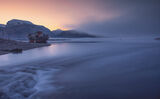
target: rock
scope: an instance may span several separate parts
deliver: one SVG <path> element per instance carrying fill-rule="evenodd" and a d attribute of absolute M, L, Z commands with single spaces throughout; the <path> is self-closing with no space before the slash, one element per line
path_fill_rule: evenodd
<path fill-rule="evenodd" d="M 2 50 L 3 51 L 14 53 L 22 53 L 23 50 L 18 48 L 14 48 L 16 49 L 12 49 Z"/>
<path fill-rule="evenodd" d="M 24 91 L 21 93 L 24 97 L 28 97 L 35 93 L 37 91 L 33 89 L 30 90 Z"/>
<path fill-rule="evenodd" d="M 10 50 L 10 52 L 15 53 L 22 53 L 23 50 L 18 48 Z"/>
<path fill-rule="evenodd" d="M 3 93 L 5 92 L 0 91 L 0 99 L 10 99 L 8 95 L 7 97 L 7 94 Z"/>
<path fill-rule="evenodd" d="M 155 38 L 155 40 L 160 40 L 160 38 Z"/>
<path fill-rule="evenodd" d="M 35 79 L 33 77 L 29 76 L 27 77 L 25 77 L 25 79 L 23 81 L 24 86 L 27 88 L 33 88 L 36 84 L 37 83 Z"/>
<path fill-rule="evenodd" d="M 22 94 L 15 93 L 12 97 L 11 95 L 11 99 L 24 99 L 24 96 L 20 95 Z"/>

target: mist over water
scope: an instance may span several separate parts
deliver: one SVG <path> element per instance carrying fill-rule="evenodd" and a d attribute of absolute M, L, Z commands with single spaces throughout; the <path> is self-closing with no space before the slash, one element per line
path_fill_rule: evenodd
<path fill-rule="evenodd" d="M 157 97 L 158 93 L 159 84 L 157 79 L 159 76 L 159 60 L 159 45 L 159 41 L 154 38 L 159 36 L 137 37 L 125 37 L 123 36 L 121 37 L 96 38 L 90 39 L 77 39 L 66 41 L 56 42 L 51 45 L 51 46 L 24 51 L 23 53 L 19 54 L 8 54 L 0 56 L 0 92 L 3 98 L 1 99 L 43 99 L 45 96 L 47 99 L 51 99 L 54 97 L 57 99 L 80 99 L 88 97 L 95 99 L 99 96 L 101 99 L 123 97 L 125 99 L 127 97 L 132 97 L 136 96 L 143 97 L 147 97 L 146 93 L 150 92 L 150 97 Z M 134 86 L 143 86 L 140 91 Z M 146 89 L 154 88 L 154 91 L 146 90 Z M 113 95 L 115 94 L 120 94 L 117 96 Z M 127 93 L 131 91 L 134 93 Z M 142 92 L 142 94 L 138 94 Z M 146 83 L 146 85 L 143 84 Z"/>

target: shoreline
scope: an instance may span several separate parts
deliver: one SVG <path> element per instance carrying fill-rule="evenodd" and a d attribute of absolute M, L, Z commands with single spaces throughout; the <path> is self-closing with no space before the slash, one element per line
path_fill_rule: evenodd
<path fill-rule="evenodd" d="M 22 51 L 32 49 L 46 46 L 50 46 L 50 44 L 46 43 L 43 44 L 42 42 L 42 44 L 36 43 L 21 42 L 19 41 L 11 40 L 1 39 L 0 37 L 0 55 L 9 54 L 10 53 L 14 53 L 10 50 L 18 49 L 22 49 Z"/>
<path fill-rule="evenodd" d="M 160 47 L 158 42 L 153 39 L 149 39 L 152 41 L 147 42 L 143 42 L 147 39 L 142 40 L 136 39 L 128 39 L 131 41 L 124 39 L 120 40 L 115 38 L 113 42 L 109 42 L 85 45 L 73 44 L 68 50 L 73 52 L 68 56 L 52 57 L 48 58 L 44 57 L 42 61 L 31 61 L 26 63 L 15 65 L 9 65 L 5 67 L 3 66 L 0 71 L 2 81 L 1 82 L 1 89 L 0 93 L 4 97 L 14 99 L 18 97 L 22 99 L 33 99 L 37 98 L 42 99 L 94 99 L 101 98 L 99 99 L 116 98 L 122 98 L 126 99 L 139 97 L 146 98 L 148 97 L 152 99 L 158 96 L 159 82 L 156 80 L 159 76 L 159 72 L 160 68 L 158 68 L 159 64 L 159 60 L 160 55 L 159 51 Z M 64 48 L 64 46 L 56 46 L 60 49 Z M 63 49 L 59 51 L 63 54 Z M 90 48 L 93 51 L 86 50 Z M 82 53 L 77 54 L 77 51 Z M 145 93 L 150 93 L 149 95 Z"/>

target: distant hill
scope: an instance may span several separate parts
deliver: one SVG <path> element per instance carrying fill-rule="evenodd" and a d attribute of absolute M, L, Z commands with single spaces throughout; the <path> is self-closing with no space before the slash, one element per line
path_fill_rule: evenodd
<path fill-rule="evenodd" d="M 60 39 L 60 37 L 65 38 L 86 38 L 84 37 L 88 38 L 87 37 L 93 38 L 91 37 L 95 37 L 97 36 L 93 35 L 87 33 L 74 30 L 68 30 L 66 31 L 60 30 L 59 29 L 57 30 L 52 31 L 55 37 L 59 37 Z"/>
<path fill-rule="evenodd" d="M 64 31 L 60 29 L 56 29 L 58 30 L 53 30 L 52 33 L 56 35 L 60 34 L 60 33 Z"/>
<path fill-rule="evenodd" d="M 65 31 L 59 29 L 57 30 L 51 31 L 47 28 L 43 26 L 39 25 L 36 25 L 29 21 L 14 19 L 9 21 L 8 21 L 6 25 L 2 24 L 0 24 L 0 36 L 5 34 L 5 36 L 6 34 L 8 38 L 13 39 L 27 39 L 28 34 L 38 32 L 36 31 L 41 31 L 45 34 L 47 34 L 51 37 L 56 37 L 59 38 L 57 37 L 61 38 L 59 37 L 66 38 L 77 38 L 92 37 L 96 37 L 96 36 L 86 33 L 78 31 L 73 30 L 69 30 Z"/>

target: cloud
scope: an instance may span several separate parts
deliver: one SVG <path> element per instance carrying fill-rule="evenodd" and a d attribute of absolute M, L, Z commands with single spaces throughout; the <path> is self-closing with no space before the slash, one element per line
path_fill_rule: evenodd
<path fill-rule="evenodd" d="M 82 24 L 86 22 L 97 21 L 97 22 L 105 20 L 109 20 L 120 15 L 120 13 L 113 11 L 110 9 L 104 9 L 106 5 L 110 7 L 109 3 L 106 3 L 104 7 L 103 4 L 104 0 L 100 1 L 102 0 L 0 0 L 1 1 L 0 5 L 0 9 L 4 9 L 1 13 L 0 18 L 1 16 L 4 18 L 3 20 L 7 21 L 13 17 L 15 19 L 20 19 L 32 21 L 33 23 L 40 24 L 44 25 L 48 27 L 53 27 L 56 25 L 59 27 L 69 28 L 65 26 L 71 25 L 70 24 L 75 26 L 76 25 Z"/>
<path fill-rule="evenodd" d="M 77 29 L 85 31 L 88 31 L 92 33 L 100 33 L 104 34 L 109 33 L 144 33 L 148 32 L 150 33 L 159 32 L 160 20 L 160 16 L 159 11 L 160 9 L 159 4 L 160 6 L 160 1 L 158 0 L 0 0 L 0 5 L 1 13 L 0 18 L 1 18 L 0 22 L 3 23 L 11 19 L 20 19 L 32 21 L 33 23 L 38 24 L 44 25 L 50 28 L 51 29 L 63 28 L 72 29 Z"/>
<path fill-rule="evenodd" d="M 114 34 L 120 34 L 124 33 L 131 34 L 138 34 L 159 33 L 160 31 L 160 27 L 159 29 L 160 23 L 160 12 L 159 14 L 160 6 L 159 7 L 160 2 L 157 0 L 135 0 L 131 1 L 127 0 L 114 0 L 112 1 L 108 0 L 103 2 L 103 7 L 104 5 L 106 10 L 108 8 L 105 5 L 105 3 L 109 2 L 111 7 L 110 9 L 113 11 L 117 11 L 122 14 L 121 15 L 112 19 L 108 20 L 98 21 L 89 21 L 78 26 L 73 27 L 73 28 L 85 31 L 88 31 L 92 33 L 103 34 L 113 33 Z"/>

